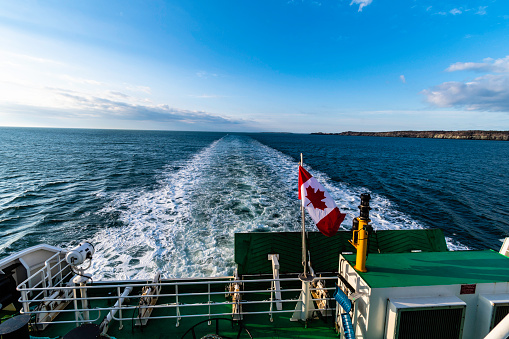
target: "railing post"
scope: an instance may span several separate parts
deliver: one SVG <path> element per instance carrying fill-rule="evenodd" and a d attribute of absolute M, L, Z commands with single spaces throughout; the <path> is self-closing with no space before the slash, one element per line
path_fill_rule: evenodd
<path fill-rule="evenodd" d="M 177 318 L 176 323 L 176 327 L 179 327 L 179 321 L 181 320 L 180 313 L 179 303 L 178 290 L 178 285 L 175 285 L 176 303 L 176 314 Z"/>
<path fill-rule="evenodd" d="M 63 284 L 63 274 L 62 263 L 62 259 L 59 258 L 59 263 L 58 261 L 59 268 L 58 266 L 59 270 L 59 278 L 60 284 Z"/>
<path fill-rule="evenodd" d="M 51 269 L 51 263 L 47 262 L 45 264 L 47 270 L 46 274 L 47 274 L 48 283 L 47 285 L 51 287 L 53 286 L 52 276 Z"/>
<path fill-rule="evenodd" d="M 46 280 L 46 273 L 44 269 L 40 271 L 41 277 L 41 281 L 43 289 L 43 295 L 44 297 L 48 297 L 47 285 Z"/>
<path fill-rule="evenodd" d="M 281 287 L 279 279 L 279 271 L 280 267 L 279 262 L 279 254 L 269 254 L 267 259 L 272 261 L 273 279 L 274 279 L 273 284 L 272 284 L 275 291 L 276 306 L 277 310 L 282 310 L 282 303 L 280 302 L 281 298 Z"/>
<path fill-rule="evenodd" d="M 76 327 L 79 327 L 80 325 L 80 318 L 79 320 L 80 316 L 81 318 L 78 306 L 78 299 L 77 301 L 78 296 L 77 292 L 77 288 L 73 288 L 73 296 L 74 300 L 73 300 L 75 312 Z M 75 287 L 77 287 L 76 285 Z"/>
<path fill-rule="evenodd" d="M 210 283 L 206 284 L 208 285 L 208 312 L 209 320 L 208 324 L 210 327 L 211 323 L 210 321 L 211 317 L 211 297 L 210 293 L 211 291 L 210 287 Z"/>
<path fill-rule="evenodd" d="M 23 285 L 22 289 L 23 289 L 21 293 L 22 295 L 22 299 L 23 309 L 24 313 L 28 313 L 29 311 L 29 302 L 27 301 L 29 297 L 28 296 L 29 292 L 26 290 L 27 286 L 25 285 Z"/>
<path fill-rule="evenodd" d="M 269 314 L 270 316 L 270 321 L 273 322 L 273 317 L 272 312 L 273 308 L 274 296 L 274 281 L 271 281 L 271 285 L 270 302 Z"/>
<path fill-rule="evenodd" d="M 82 299 L 82 301 L 83 317 L 85 322 L 88 322 L 90 318 L 89 319 L 88 302 L 87 295 L 86 282 L 82 282 L 84 283 L 80 283 L 80 295 Z"/>
<path fill-rule="evenodd" d="M 122 302 L 120 286 L 118 288 L 117 286 L 118 304 L 119 311 L 118 309 L 119 315 L 119 330 L 122 330 L 123 326 L 122 317 L 123 319 L 122 310 Z"/>

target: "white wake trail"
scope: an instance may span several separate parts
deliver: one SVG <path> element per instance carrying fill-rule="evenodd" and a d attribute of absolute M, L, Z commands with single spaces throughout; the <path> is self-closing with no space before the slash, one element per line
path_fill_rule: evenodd
<path fill-rule="evenodd" d="M 298 164 L 293 158 L 245 136 L 228 135 L 213 143 L 186 162 L 176 171 L 173 163 L 159 177 L 159 183 L 155 189 L 141 192 L 132 190 L 115 193 L 110 204 L 101 213 L 119 214 L 118 219 L 123 223 L 123 227 L 112 227 L 99 231 L 92 240 L 97 248 L 92 267 L 94 279 L 150 279 L 157 270 L 166 278 L 175 277 L 217 276 L 232 274 L 234 266 L 233 240 L 235 232 L 264 231 L 298 231 L 300 227 L 300 213 L 297 192 Z M 415 229 L 423 227 L 393 206 L 388 199 L 361 188 L 334 182 L 325 174 L 307 167 L 310 171 L 324 186 L 335 200 L 339 208 L 348 215 L 342 225 L 342 229 L 350 229 L 353 218 L 358 215 L 359 195 L 366 192 L 371 193 L 371 218 L 374 229 Z M 308 230 L 316 232 L 316 227 L 307 219 Z"/>

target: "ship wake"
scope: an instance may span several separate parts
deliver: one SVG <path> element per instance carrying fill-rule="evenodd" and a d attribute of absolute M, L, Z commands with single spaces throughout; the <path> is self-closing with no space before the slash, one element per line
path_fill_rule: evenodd
<path fill-rule="evenodd" d="M 300 231 L 300 213 L 297 195 L 297 171 L 298 165 L 296 160 L 247 136 L 227 135 L 196 154 L 188 161 L 168 165 L 164 171 L 158 174 L 158 184 L 153 189 L 143 191 L 131 190 L 115 192 L 101 213 L 115 216 L 121 223 L 121 227 L 111 227 L 98 231 L 92 241 L 97 249 L 91 269 L 95 280 L 121 279 L 150 279 L 158 270 L 165 278 L 231 275 L 234 267 L 233 242 L 235 232 L 265 231 L 269 232 Z M 359 194 L 366 192 L 372 193 L 371 216 L 374 229 L 414 229 L 423 227 L 393 206 L 389 200 L 360 187 L 353 187 L 333 181 L 325 174 L 307 167 L 331 194 L 340 209 L 348 215 L 342 225 L 343 229 L 350 229 L 352 218 L 358 214 Z M 308 231 L 315 231 L 316 227 L 308 220 Z"/>

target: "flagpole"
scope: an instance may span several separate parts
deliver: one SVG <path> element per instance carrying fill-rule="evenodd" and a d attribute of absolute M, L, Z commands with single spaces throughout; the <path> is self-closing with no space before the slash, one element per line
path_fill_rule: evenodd
<path fill-rule="evenodd" d="M 305 236 L 305 220 L 304 201 L 304 197 L 302 197 L 301 204 L 301 211 L 302 231 L 302 260 L 303 270 L 304 268 L 303 276 L 306 277 L 307 275 L 307 269 L 306 271 L 307 261 L 306 245 Z M 303 155 L 301 152 L 300 166 L 303 166 Z M 301 189 L 300 186 L 299 189 Z"/>
<path fill-rule="evenodd" d="M 314 279 L 314 277 L 310 275 L 308 277 L 307 262 L 307 248 L 306 244 L 305 221 L 304 200 L 304 196 L 301 196 L 301 209 L 302 231 L 302 256 L 303 274 L 299 275 L 300 280 L 305 281 L 310 281 Z M 301 152 L 300 166 L 303 166 L 303 156 Z M 301 187 L 299 187 L 300 191 Z"/>

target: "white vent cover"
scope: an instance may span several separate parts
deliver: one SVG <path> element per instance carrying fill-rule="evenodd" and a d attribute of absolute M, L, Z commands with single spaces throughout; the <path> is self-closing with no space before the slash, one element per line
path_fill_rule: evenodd
<path fill-rule="evenodd" d="M 391 339 L 422 338 L 441 338 L 450 339 L 462 337 L 466 303 L 454 296 L 448 297 L 434 297 L 389 299 L 387 310 L 386 338 Z"/>

